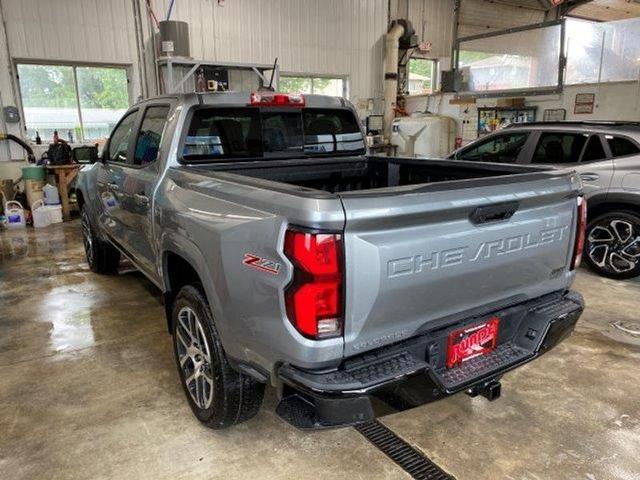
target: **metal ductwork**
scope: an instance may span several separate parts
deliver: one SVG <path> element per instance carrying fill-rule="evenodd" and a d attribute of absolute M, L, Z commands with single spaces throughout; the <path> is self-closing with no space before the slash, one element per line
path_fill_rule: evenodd
<path fill-rule="evenodd" d="M 412 25 L 408 20 L 401 19 L 393 21 L 385 37 L 385 46 L 386 50 L 385 61 L 384 96 L 384 139 L 388 141 L 391 136 L 392 123 L 394 118 L 394 106 L 396 101 L 398 86 L 398 72 L 399 52 L 400 48 L 406 49 L 410 47 L 414 32 Z"/>

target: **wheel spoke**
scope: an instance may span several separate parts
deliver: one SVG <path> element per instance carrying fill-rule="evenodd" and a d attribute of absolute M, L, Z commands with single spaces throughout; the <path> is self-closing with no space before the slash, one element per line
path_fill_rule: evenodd
<path fill-rule="evenodd" d="M 614 220 L 610 222 L 611 227 L 617 238 L 620 243 L 626 243 L 632 237 L 633 233 L 633 228 L 632 224 L 626 221 L 620 220 Z"/>
<path fill-rule="evenodd" d="M 591 243 L 608 242 L 613 242 L 615 239 L 614 235 L 607 227 L 599 226 L 595 226 L 590 232 L 587 240 Z"/>
<path fill-rule="evenodd" d="M 622 254 L 626 256 L 631 258 L 636 259 L 640 257 L 640 237 L 636 237 L 624 247 L 621 251 Z"/>
<path fill-rule="evenodd" d="M 609 249 L 609 245 L 605 244 L 598 244 L 600 245 L 595 245 L 591 247 L 589 251 L 589 255 L 591 259 L 595 264 L 601 268 L 604 268 L 608 257 Z"/>
<path fill-rule="evenodd" d="M 194 403 L 201 409 L 209 408 L 213 400 L 213 384 L 214 380 L 211 374 L 211 356 L 206 334 L 200 321 L 194 310 L 189 307 L 183 307 L 178 314 L 178 324 L 175 337 L 176 347 L 179 363 L 187 389 Z"/>
<path fill-rule="evenodd" d="M 617 253 L 613 252 L 609 257 L 609 264 L 612 269 L 618 273 L 622 273 L 627 272 L 634 269 L 637 263 L 631 261 Z"/>

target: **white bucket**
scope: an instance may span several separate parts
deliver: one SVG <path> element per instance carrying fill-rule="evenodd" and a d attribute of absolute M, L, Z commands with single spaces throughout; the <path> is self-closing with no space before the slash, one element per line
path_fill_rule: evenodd
<path fill-rule="evenodd" d="M 43 191 L 44 203 L 46 205 L 56 205 L 60 204 L 60 198 L 59 193 L 57 187 L 53 186 L 47 183 L 42 190 Z"/>
<path fill-rule="evenodd" d="M 41 228 L 49 226 L 52 223 L 48 209 L 44 204 L 43 200 L 39 200 L 34 202 L 32 206 L 32 210 L 33 224 L 34 228 Z"/>
<path fill-rule="evenodd" d="M 61 205 L 46 205 L 43 207 L 47 210 L 51 224 L 60 223 L 64 222 L 63 221 L 62 209 Z"/>
<path fill-rule="evenodd" d="M 5 204 L 5 213 L 7 220 L 7 228 L 26 228 L 26 220 L 23 207 L 19 202 L 15 201 L 10 201 Z"/>

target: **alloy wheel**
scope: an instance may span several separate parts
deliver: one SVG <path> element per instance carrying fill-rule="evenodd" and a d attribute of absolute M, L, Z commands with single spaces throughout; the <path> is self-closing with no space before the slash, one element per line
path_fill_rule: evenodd
<path fill-rule="evenodd" d="M 178 324 L 176 328 L 176 343 L 179 363 L 186 386 L 192 399 L 199 408 L 208 409 L 212 404 L 214 387 L 211 362 L 211 355 L 202 324 L 193 309 L 189 307 L 183 307 L 178 314 Z"/>
<path fill-rule="evenodd" d="M 82 215 L 82 223 L 83 243 L 87 260 L 90 266 L 93 262 L 94 254 L 93 238 L 92 235 L 91 228 L 87 214 L 86 213 Z"/>
<path fill-rule="evenodd" d="M 627 219 L 619 219 L 608 217 L 599 222 L 590 229 L 587 239 L 587 253 L 592 263 L 600 269 L 617 274 L 622 274 L 634 270 L 640 260 L 640 225 Z"/>

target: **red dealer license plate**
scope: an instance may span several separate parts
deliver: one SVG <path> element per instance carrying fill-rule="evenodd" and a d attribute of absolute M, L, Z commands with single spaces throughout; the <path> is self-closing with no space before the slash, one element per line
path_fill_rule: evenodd
<path fill-rule="evenodd" d="M 462 328 L 455 331 L 450 334 L 448 340 L 448 347 L 446 363 L 447 367 L 451 368 L 471 359 L 485 354 L 496 348 L 500 319 L 497 317 L 492 317 L 488 321 Z"/>

